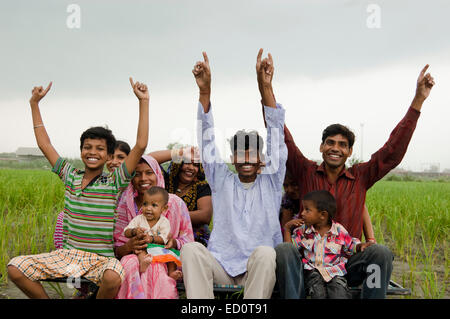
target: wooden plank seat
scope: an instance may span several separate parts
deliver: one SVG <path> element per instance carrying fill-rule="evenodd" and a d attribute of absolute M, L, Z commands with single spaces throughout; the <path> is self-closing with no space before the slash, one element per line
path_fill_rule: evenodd
<path fill-rule="evenodd" d="M 221 298 L 235 299 L 242 298 L 243 294 L 243 286 L 239 285 L 226 285 L 214 284 L 213 288 L 215 296 Z M 75 285 L 80 285 L 89 286 L 89 290 L 90 292 L 87 296 L 87 298 L 95 298 L 98 288 L 94 283 L 82 277 L 80 278 L 76 278 L 73 280 L 69 280 L 69 282 L 67 278 L 61 278 L 42 280 L 44 282 L 52 282 L 68 284 Z M 391 280 L 388 287 L 387 295 L 391 295 L 402 296 L 411 295 L 411 289 L 403 287 L 397 283 Z M 360 297 L 361 287 L 351 287 L 350 289 L 352 296 L 352 298 L 357 299 Z M 183 282 L 177 282 L 177 289 L 179 293 L 185 292 L 185 288 Z M 278 291 L 275 288 L 272 295 L 272 299 L 278 299 L 279 295 Z"/>
<path fill-rule="evenodd" d="M 213 288 L 214 290 L 214 294 L 219 297 L 223 297 L 224 296 L 230 298 L 242 298 L 243 294 L 243 286 L 239 285 L 224 285 L 214 284 Z M 387 295 L 411 295 L 411 289 L 403 287 L 397 283 L 391 280 L 388 287 Z M 350 290 L 353 299 L 359 299 L 361 291 L 361 286 L 357 287 L 351 287 Z M 177 283 L 177 287 L 178 291 L 185 291 L 184 283 Z M 272 299 L 278 299 L 279 293 L 276 288 L 275 288 L 272 294 Z"/>
<path fill-rule="evenodd" d="M 96 296 L 99 287 L 93 282 L 83 277 L 78 278 L 74 278 L 68 279 L 67 277 L 57 278 L 41 280 L 41 282 L 48 282 L 55 291 L 61 295 L 63 293 L 56 287 L 51 283 L 57 283 L 58 285 L 61 283 L 71 285 L 75 288 L 80 288 L 85 296 L 86 299 L 94 299 Z M 60 297 L 63 298 L 63 296 Z"/>

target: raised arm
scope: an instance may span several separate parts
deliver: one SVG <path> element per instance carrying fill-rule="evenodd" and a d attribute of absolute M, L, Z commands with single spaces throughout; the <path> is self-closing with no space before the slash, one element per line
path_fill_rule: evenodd
<path fill-rule="evenodd" d="M 263 51 L 261 48 L 258 53 L 256 67 L 258 86 L 261 96 L 262 110 L 265 127 L 267 126 L 266 116 L 264 106 L 269 106 L 274 107 L 276 104 L 275 96 L 271 84 L 274 72 L 273 58 L 269 52 L 268 58 L 261 60 Z M 285 124 L 284 127 L 284 138 L 286 146 L 288 150 L 288 159 L 286 163 L 287 168 L 298 179 L 303 173 L 307 166 L 316 164 L 315 163 L 307 159 L 301 152 L 296 145 L 291 134 Z"/>
<path fill-rule="evenodd" d="M 268 57 L 261 60 L 263 51 L 262 47 L 258 53 L 257 58 L 256 69 L 258 85 L 260 92 L 262 100 L 262 104 L 269 107 L 276 108 L 276 103 L 272 87 L 272 81 L 274 69 L 272 56 L 268 52 Z"/>
<path fill-rule="evenodd" d="M 206 178 L 211 188 L 212 192 L 214 192 L 220 188 L 227 173 L 229 173 L 228 167 L 221 158 L 220 153 L 215 143 L 214 123 L 210 100 L 211 86 L 211 73 L 209 64 L 209 60 L 205 52 L 203 52 L 204 61 L 196 63 L 192 71 L 199 89 L 199 105 L 197 109 L 197 139 L 199 151 L 200 151 L 202 164 L 204 169 Z"/>
<path fill-rule="evenodd" d="M 192 71 L 199 89 L 199 101 L 202 105 L 205 113 L 208 113 L 210 106 L 211 82 L 211 74 L 210 70 L 209 61 L 206 52 L 202 52 L 205 61 L 198 61 L 195 65 Z"/>
<path fill-rule="evenodd" d="M 52 145 L 49 137 L 47 133 L 40 113 L 39 104 L 40 100 L 46 95 L 52 86 L 52 82 L 51 81 L 45 90 L 42 86 L 38 87 L 34 87 L 32 91 L 32 96 L 29 101 L 31 106 L 32 118 L 34 130 L 35 135 L 38 146 L 51 165 L 53 167 L 58 159 L 59 155 Z"/>
<path fill-rule="evenodd" d="M 134 83 L 133 79 L 130 76 L 130 83 L 132 87 L 135 94 L 139 101 L 139 118 L 136 143 L 130 152 L 125 161 L 128 172 L 131 175 L 134 171 L 137 165 L 147 146 L 148 141 L 149 121 L 149 94 L 147 86 L 145 84 L 138 82 Z"/>
<path fill-rule="evenodd" d="M 416 92 L 410 107 L 404 117 L 397 125 L 391 133 L 388 140 L 383 147 L 373 154 L 368 162 L 357 165 L 358 169 L 365 180 L 365 184 L 366 188 L 370 188 L 374 183 L 386 175 L 390 171 L 400 164 L 404 156 L 415 129 L 422 105 L 425 100 L 429 95 L 431 90 L 435 83 L 433 78 L 429 73 L 425 74 L 428 67 L 428 63 L 421 71 L 417 80 Z"/>
<path fill-rule="evenodd" d="M 281 189 L 284 179 L 286 169 L 287 149 L 284 140 L 284 128 L 285 111 L 280 104 L 277 104 L 274 97 L 272 86 L 272 81 L 274 70 L 273 58 L 269 52 L 268 57 L 261 60 L 263 49 L 260 49 L 257 56 L 256 70 L 258 85 L 261 95 L 261 101 L 263 105 L 265 123 L 267 128 L 267 144 L 264 169 L 262 173 L 270 174 L 273 181 L 277 188 Z"/>
<path fill-rule="evenodd" d="M 176 163 L 180 163 L 184 160 L 189 162 L 193 159 L 196 160 L 196 152 L 198 152 L 198 148 L 193 146 L 188 146 L 181 148 L 174 148 L 171 150 L 165 150 L 155 151 L 147 154 L 151 156 L 160 164 L 171 160 Z"/>

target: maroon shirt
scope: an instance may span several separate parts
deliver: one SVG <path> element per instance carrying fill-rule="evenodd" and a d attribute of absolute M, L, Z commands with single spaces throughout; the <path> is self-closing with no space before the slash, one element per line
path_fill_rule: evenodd
<path fill-rule="evenodd" d="M 361 239 L 363 222 L 362 215 L 367 191 L 372 185 L 383 177 L 400 163 L 403 158 L 415 128 L 420 112 L 410 107 L 404 117 L 395 128 L 392 132 L 388 140 L 383 147 L 373 154 L 368 162 L 356 164 L 349 168 L 344 167 L 335 183 L 330 183 L 327 178 L 325 170 L 324 163 L 320 165 L 313 161 L 307 159 L 300 151 L 297 147 L 287 127 L 285 125 L 285 140 L 288 150 L 287 168 L 297 180 L 300 186 L 301 198 L 308 192 L 319 190 L 328 190 L 335 198 L 337 202 L 337 208 L 335 220 L 344 226 L 352 236 Z M 300 212 L 304 209 L 300 204 Z"/>

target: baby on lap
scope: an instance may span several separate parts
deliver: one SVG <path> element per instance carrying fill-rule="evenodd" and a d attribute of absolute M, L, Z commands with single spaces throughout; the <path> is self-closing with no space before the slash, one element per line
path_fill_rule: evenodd
<path fill-rule="evenodd" d="M 145 234 L 145 238 L 150 247 L 156 247 L 150 244 L 166 245 L 169 238 L 170 228 L 170 222 L 163 214 L 168 208 L 169 194 L 165 189 L 157 186 L 153 186 L 145 192 L 142 206 L 140 210 L 141 213 L 131 220 L 127 227 L 124 230 L 124 236 L 130 238 L 139 235 Z M 148 254 L 146 249 L 141 250 L 136 250 L 135 253 L 138 257 L 139 263 L 139 270 L 141 273 L 145 272 L 151 262 L 162 260 L 167 261 L 168 275 L 175 280 L 181 279 L 182 275 L 181 271 L 177 270 L 177 263 L 180 264 L 177 255 L 165 249 L 153 250 L 151 251 L 158 251 L 165 255 L 165 258 L 155 258 L 155 255 Z"/>

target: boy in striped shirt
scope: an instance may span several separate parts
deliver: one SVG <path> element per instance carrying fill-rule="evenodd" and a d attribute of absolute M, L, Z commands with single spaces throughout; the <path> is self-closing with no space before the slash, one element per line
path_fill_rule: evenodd
<path fill-rule="evenodd" d="M 293 242 L 301 253 L 304 272 L 306 293 L 313 299 L 342 299 L 351 298 L 345 277 L 346 273 L 345 265 L 349 257 L 355 253 L 362 251 L 373 243 L 371 242 L 361 243 L 358 239 L 351 236 L 343 226 L 333 220 L 336 209 L 336 200 L 327 190 L 309 192 L 302 198 L 303 210 L 301 214 L 301 219 L 294 219 L 285 224 L 284 242 Z"/>
<path fill-rule="evenodd" d="M 113 234 L 116 198 L 118 193 L 128 186 L 138 163 L 145 150 L 148 140 L 148 117 L 149 95 L 147 85 L 135 82 L 130 78 L 132 88 L 139 101 L 139 120 L 136 144 L 122 165 L 109 175 L 103 173 L 104 164 L 113 153 L 116 141 L 110 130 L 100 127 L 94 127 L 85 131 L 80 138 L 81 158 L 85 166 L 85 171 L 78 170 L 61 158 L 53 147 L 43 124 L 38 104 L 51 88 L 52 81 L 46 89 L 34 87 L 30 101 L 36 142 L 43 153 L 65 185 L 64 221 L 63 228 L 63 248 L 48 253 L 15 257 L 8 263 L 8 276 L 29 298 L 49 298 L 38 280 L 67 277 L 72 282 L 72 278 L 85 277 L 100 286 L 96 298 L 115 298 L 124 275 L 120 262 L 114 258 L 113 241 Z"/>

